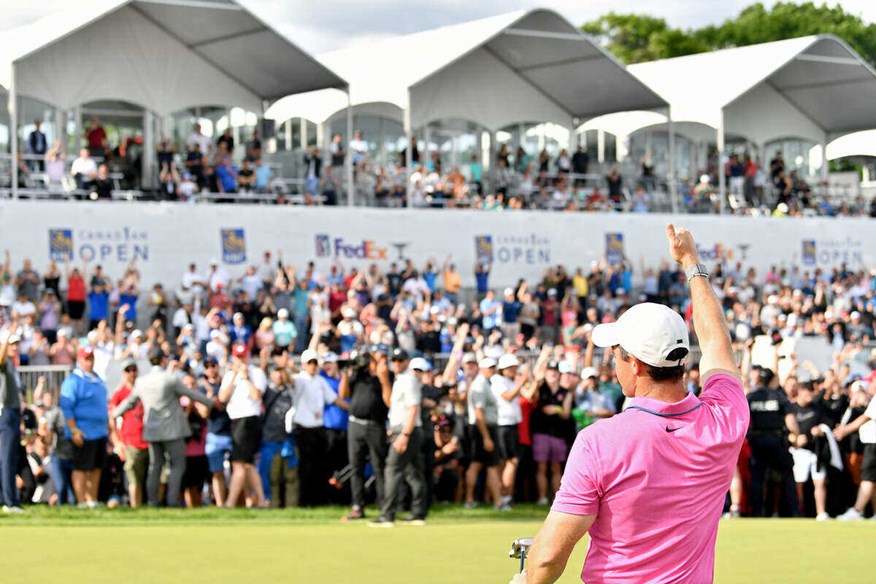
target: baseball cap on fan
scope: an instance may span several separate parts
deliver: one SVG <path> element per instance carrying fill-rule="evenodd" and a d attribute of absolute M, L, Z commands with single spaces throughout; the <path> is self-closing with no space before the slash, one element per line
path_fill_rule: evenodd
<path fill-rule="evenodd" d="M 619 345 L 627 352 L 647 364 L 656 367 L 673 367 L 682 365 L 690 350 L 688 329 L 680 315 L 666 306 L 653 303 L 641 303 L 630 308 L 614 323 L 600 324 L 594 328 L 592 338 L 595 345 L 603 348 Z"/>

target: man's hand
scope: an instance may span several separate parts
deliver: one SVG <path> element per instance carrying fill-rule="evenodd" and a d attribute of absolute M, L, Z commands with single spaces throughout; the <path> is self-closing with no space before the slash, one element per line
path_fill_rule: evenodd
<path fill-rule="evenodd" d="M 408 436 L 404 434 L 398 434 L 392 444 L 393 448 L 400 454 L 404 454 L 407 449 L 409 440 Z"/>
<path fill-rule="evenodd" d="M 842 440 L 849 435 L 846 431 L 845 426 L 841 426 L 836 428 L 833 432 L 834 436 L 838 441 L 842 441 Z"/>
<path fill-rule="evenodd" d="M 526 571 L 524 571 L 512 577 L 508 584 L 526 584 Z"/>
<path fill-rule="evenodd" d="M 84 444 L 84 435 L 81 430 L 77 429 L 71 432 L 72 436 L 71 439 L 74 445 L 81 448 Z"/>
<path fill-rule="evenodd" d="M 695 242 L 691 234 L 687 229 L 681 228 L 676 229 L 672 224 L 667 224 L 666 229 L 667 238 L 669 243 L 670 253 L 675 261 L 685 267 L 698 263 L 698 256 Z"/>
<path fill-rule="evenodd" d="M 492 453 L 495 449 L 495 445 L 493 441 L 490 437 L 486 437 L 484 441 L 484 448 L 486 452 L 488 452 Z"/>

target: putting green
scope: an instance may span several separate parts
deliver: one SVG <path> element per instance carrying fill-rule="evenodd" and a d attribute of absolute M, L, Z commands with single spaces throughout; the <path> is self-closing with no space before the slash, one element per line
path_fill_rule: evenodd
<path fill-rule="evenodd" d="M 391 529 L 372 529 L 363 524 L 337 523 L 338 510 L 260 512 L 184 511 L 70 511 L 38 510 L 25 517 L 0 517 L 4 553 L 0 557 L 0 571 L 7 581 L 124 582 L 268 582 L 284 580 L 299 583 L 420 583 L 507 582 L 517 566 L 506 554 L 514 538 L 533 535 L 541 523 L 533 517 L 544 510 L 531 509 L 500 517 L 486 511 L 472 513 L 453 508 L 437 512 L 425 527 L 401 526 Z M 808 583 L 873 581 L 868 564 L 876 537 L 876 522 L 818 524 L 811 520 L 742 520 L 722 522 L 718 538 L 717 583 L 783 582 Z M 576 583 L 587 547 L 583 541 L 577 548 L 561 583 Z"/>

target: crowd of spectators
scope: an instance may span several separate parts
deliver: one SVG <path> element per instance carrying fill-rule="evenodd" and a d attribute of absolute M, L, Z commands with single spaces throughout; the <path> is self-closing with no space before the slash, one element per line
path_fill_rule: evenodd
<path fill-rule="evenodd" d="M 667 182 L 656 175 L 653 164 L 646 156 L 635 171 L 622 173 L 618 164 L 596 168 L 582 144 L 571 153 L 563 148 L 554 157 L 544 148 L 535 157 L 521 146 L 514 151 L 505 142 L 495 153 L 496 172 L 486 179 L 483 162 L 475 155 L 464 164 L 447 165 L 439 151 L 420 152 L 416 137 L 410 142 L 412 173 L 406 176 L 407 150 L 403 150 L 394 165 L 376 165 L 362 131 L 357 131 L 347 145 L 340 134 L 334 134 L 325 150 L 310 146 L 302 153 L 300 198 L 288 198 L 279 190 L 270 200 L 281 204 L 291 202 L 313 205 L 337 205 L 345 196 L 346 184 L 344 168 L 348 155 L 353 165 L 356 197 L 378 206 L 411 206 L 421 208 L 472 208 L 495 211 L 529 209 L 560 211 L 609 211 L 644 213 L 670 210 Z M 767 167 L 748 154 L 730 154 L 724 168 L 727 196 L 721 204 L 716 157 L 711 157 L 698 179 L 679 180 L 677 209 L 692 213 L 728 213 L 748 215 L 797 216 L 876 216 L 876 198 L 830 197 L 824 188 L 812 188 L 796 169 L 788 168 L 780 151 L 776 152 Z M 194 202 L 196 193 L 216 194 L 215 199 L 232 201 L 241 193 L 272 194 L 273 171 L 263 155 L 263 143 L 256 129 L 240 153 L 230 127 L 212 141 L 196 123 L 181 152 L 168 140 L 161 140 L 157 152 L 159 199 Z M 90 194 L 92 199 L 111 199 L 113 189 L 139 187 L 143 140 L 128 138 L 112 149 L 100 121 L 94 116 L 84 134 L 85 146 L 67 169 L 67 156 L 59 141 L 48 147 L 38 119 L 27 141 L 27 150 L 38 157 L 29 163 L 19 160 L 19 187 L 32 186 L 34 171 L 42 172 L 50 188 L 69 181 L 69 186 Z"/>
<path fill-rule="evenodd" d="M 48 264 L 42 274 L 25 258 L 16 270 L 7 252 L 0 276 L 0 313 L 2 320 L 3 412 L 21 411 L 21 443 L 9 448 L 12 426 L 0 428 L 0 475 L 14 462 L 15 497 L 3 489 L 4 504 L 14 512 L 17 503 L 192 505 L 351 505 L 348 521 L 364 517 L 366 505 L 383 503 L 374 525 L 392 525 L 397 508 L 410 502 L 413 522 L 423 520 L 432 502 L 487 503 L 500 511 L 524 500 L 546 505 L 558 486 L 569 445 L 579 429 L 622 411 L 625 400 L 613 369 L 611 352 L 595 348 L 589 336 L 596 323 L 613 321 L 629 305 L 645 300 L 668 305 L 692 321 L 684 273 L 668 262 L 654 267 L 603 261 L 569 271 L 557 265 L 537 280 L 494 291 L 488 264 L 475 266 L 476 290 L 466 290 L 453 260 L 355 267 L 335 263 L 323 274 L 312 263 L 297 268 L 266 251 L 262 261 L 233 276 L 216 261 L 203 270 L 190 263 L 178 281 L 143 288 L 134 263 L 113 279 L 99 267 Z M 786 457 L 763 458 L 759 422 L 753 422 L 750 463 L 744 450 L 727 514 L 837 515 L 852 503 L 858 483 L 865 499 L 855 513 L 865 514 L 874 479 L 874 441 L 866 407 L 876 388 L 873 348 L 876 272 L 842 266 L 832 270 L 771 269 L 763 274 L 740 263 L 711 266 L 713 286 L 724 307 L 752 401 L 769 387 L 777 404 L 760 410 L 794 415 L 767 430 Z M 818 363 L 803 362 L 783 348 L 802 338 L 816 339 L 832 356 Z M 59 387 L 46 375 L 22 385 L 18 367 L 75 366 Z M 788 480 L 790 453 L 798 450 L 800 490 L 774 487 Z M 684 382 L 692 393 L 700 390 L 697 362 L 689 361 Z M 839 439 L 839 459 L 823 441 L 833 431 Z M 807 422 L 816 407 L 819 424 Z M 763 340 L 771 349 L 764 363 Z"/>

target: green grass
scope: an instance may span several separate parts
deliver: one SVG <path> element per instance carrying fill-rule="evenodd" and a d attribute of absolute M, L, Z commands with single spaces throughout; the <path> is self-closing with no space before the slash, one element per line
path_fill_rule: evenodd
<path fill-rule="evenodd" d="M 338 521 L 343 508 L 264 511 L 200 509 L 192 511 L 123 509 L 88 511 L 32 508 L 26 516 L 0 516 L 0 571 L 5 582 L 110 582 L 121 584 L 144 582 L 259 582 L 421 584 L 482 583 L 507 582 L 517 566 L 506 554 L 514 538 L 535 535 L 546 509 L 523 505 L 501 516 L 488 509 L 466 510 L 455 506 L 435 508 L 426 527 L 400 526 L 386 530 L 373 530 L 361 523 L 343 524 Z M 813 520 L 739 520 L 720 524 L 715 581 L 720 583 L 789 582 L 796 584 L 874 581 L 869 566 L 876 534 L 876 522 L 816 524 Z M 577 547 L 561 583 L 577 583 L 586 550 L 585 541 Z"/>

